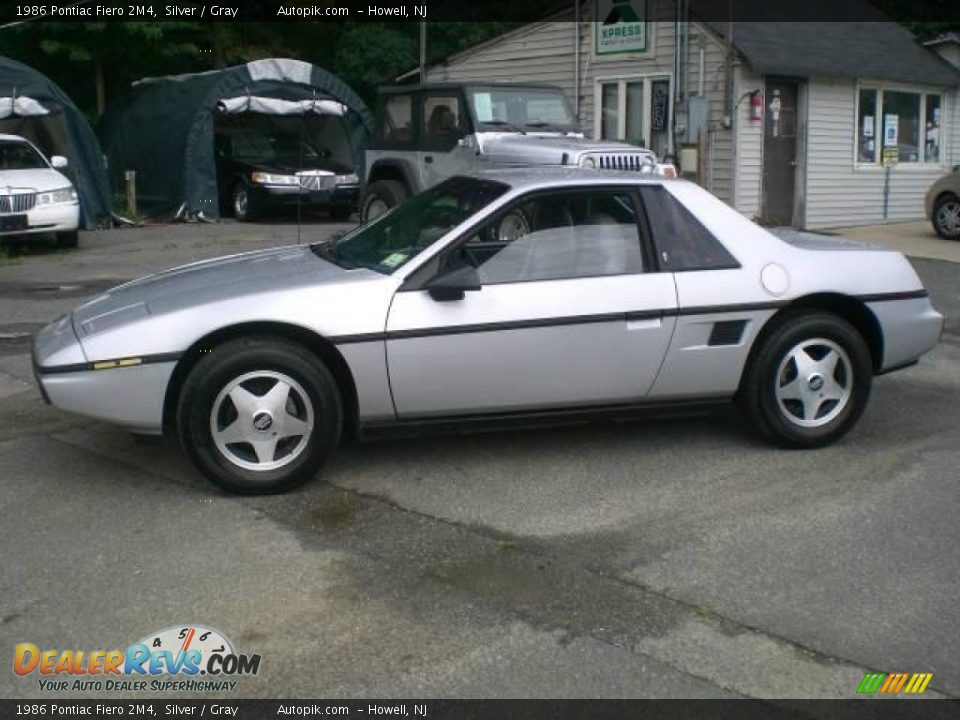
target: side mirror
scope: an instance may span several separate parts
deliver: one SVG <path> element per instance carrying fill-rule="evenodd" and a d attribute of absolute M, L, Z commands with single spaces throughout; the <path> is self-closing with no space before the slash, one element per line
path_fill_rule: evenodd
<path fill-rule="evenodd" d="M 68 167 L 68 160 L 66 157 L 59 155 L 53 155 L 50 160 L 53 168 L 58 169 L 62 169 Z"/>
<path fill-rule="evenodd" d="M 433 299 L 437 301 L 451 301 L 464 299 L 466 291 L 481 291 L 481 284 L 476 269 L 471 266 L 464 266 L 438 276 L 425 284 L 425 288 Z"/>

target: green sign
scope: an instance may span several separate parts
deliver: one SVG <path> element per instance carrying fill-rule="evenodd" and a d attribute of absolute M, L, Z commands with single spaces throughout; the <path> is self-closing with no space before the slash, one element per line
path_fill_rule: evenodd
<path fill-rule="evenodd" d="M 643 52 L 647 50 L 648 41 L 647 0 L 598 0 L 596 4 L 596 22 L 595 51 L 597 55 L 606 55 Z"/>

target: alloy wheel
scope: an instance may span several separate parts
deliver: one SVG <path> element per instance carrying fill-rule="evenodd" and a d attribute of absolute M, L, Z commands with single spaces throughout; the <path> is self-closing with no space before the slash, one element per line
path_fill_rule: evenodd
<path fill-rule="evenodd" d="M 210 413 L 210 432 L 216 448 L 227 461 L 243 469 L 257 471 L 275 470 L 291 463 L 306 449 L 314 428 L 314 410 L 311 400 L 301 385 L 294 379 L 282 373 L 263 370 L 243 374 L 227 384 L 216 397 Z"/>
<path fill-rule="evenodd" d="M 795 425 L 806 428 L 817 428 L 828 424 L 840 415 L 850 402 L 854 384 L 853 366 L 847 353 L 839 344 L 824 338 L 815 338 L 801 341 L 784 355 L 775 378 L 775 395 L 778 407 L 784 418 Z"/>
<path fill-rule="evenodd" d="M 943 233 L 951 236 L 960 235 L 960 200 L 948 200 L 948 201 L 940 203 L 937 209 L 935 221 Z"/>

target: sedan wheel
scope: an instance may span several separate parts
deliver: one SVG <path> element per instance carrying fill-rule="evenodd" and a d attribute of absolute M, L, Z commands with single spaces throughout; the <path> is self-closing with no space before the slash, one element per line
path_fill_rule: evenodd
<path fill-rule="evenodd" d="M 250 201 L 249 192 L 246 186 L 242 183 L 238 183 L 233 192 L 232 199 L 233 216 L 239 221 L 245 221 L 250 219 Z"/>
<path fill-rule="evenodd" d="M 189 374 L 180 393 L 177 416 L 177 425 L 182 445 L 195 463 L 214 483 L 229 491 L 248 494 L 265 494 L 285 491 L 315 476 L 339 438 L 342 424 L 342 404 L 336 382 L 324 364 L 305 348 L 280 338 L 258 337 L 231 341 L 204 354 Z"/>
<path fill-rule="evenodd" d="M 309 397 L 300 384 L 285 374 L 269 371 L 259 371 L 244 374 L 230 382 L 221 391 L 214 402 L 210 416 L 210 431 L 216 447 L 225 459 L 241 468 L 258 471 L 281 468 L 295 460 L 305 449 L 313 429 L 314 411 Z"/>
<path fill-rule="evenodd" d="M 934 210 L 933 219 L 933 224 L 936 231 L 943 239 L 956 240 L 960 239 L 960 198 L 953 196 L 947 196 L 937 202 Z"/>
<path fill-rule="evenodd" d="M 784 446 L 797 448 L 822 446 L 833 442 L 850 430 L 864 410 L 871 388 L 873 369 L 870 353 L 865 341 L 858 331 L 843 319 L 831 314 L 809 311 L 798 311 L 785 315 L 760 337 L 741 384 L 739 400 L 760 431 L 767 437 Z"/>

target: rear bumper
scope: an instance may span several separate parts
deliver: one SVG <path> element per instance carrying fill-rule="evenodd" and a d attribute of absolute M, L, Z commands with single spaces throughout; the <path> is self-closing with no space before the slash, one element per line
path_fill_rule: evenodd
<path fill-rule="evenodd" d="M 939 341 L 943 330 L 944 318 L 931 304 L 929 297 L 869 302 L 868 306 L 880 323 L 884 343 L 883 361 L 879 372 L 884 373 L 912 365 L 923 355 L 935 348 Z"/>

